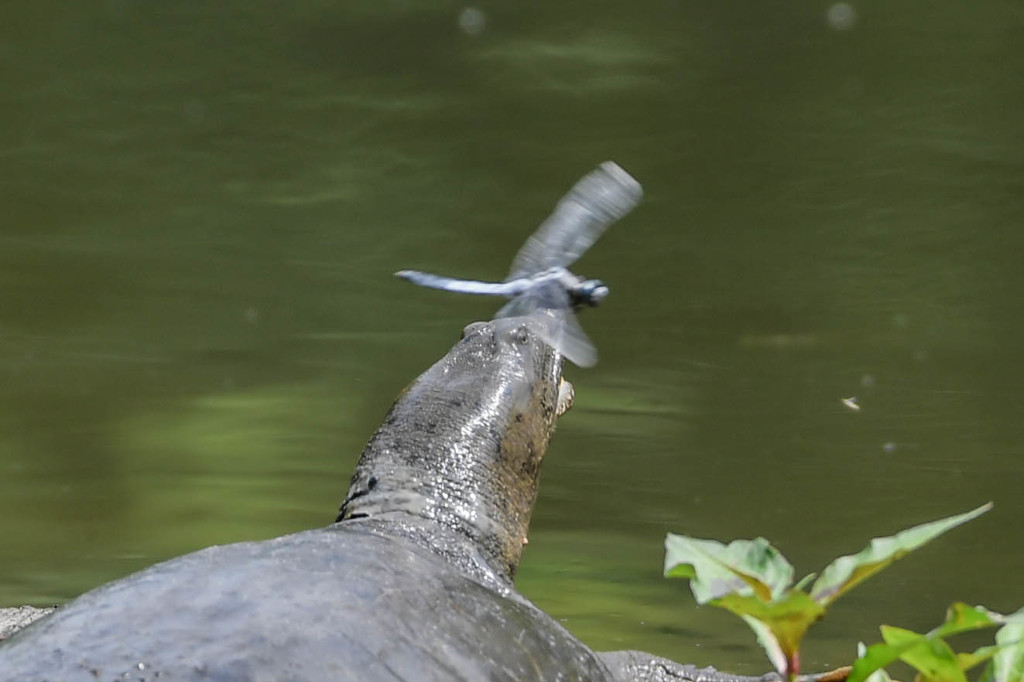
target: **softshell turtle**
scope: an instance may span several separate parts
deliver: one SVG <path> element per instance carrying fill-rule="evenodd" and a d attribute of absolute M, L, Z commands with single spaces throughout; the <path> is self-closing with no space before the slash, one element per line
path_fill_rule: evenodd
<path fill-rule="evenodd" d="M 543 457 L 557 417 L 571 401 L 571 387 L 561 379 L 561 357 L 541 340 L 529 317 L 471 324 L 450 352 L 405 389 L 362 454 L 337 521 L 330 526 L 269 540 L 212 547 L 159 564 L 91 591 L 0 643 L 0 681 L 199 680 L 280 682 L 486 680 L 589 680 L 595 682 L 687 679 L 726 682 L 740 678 L 680 665 L 638 652 L 595 653 L 520 594 L 511 585 L 523 548 Z"/>

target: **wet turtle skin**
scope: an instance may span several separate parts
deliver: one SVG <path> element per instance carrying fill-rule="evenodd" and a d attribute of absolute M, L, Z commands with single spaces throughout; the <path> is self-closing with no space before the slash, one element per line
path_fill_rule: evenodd
<path fill-rule="evenodd" d="M 404 391 L 363 453 L 336 524 L 267 541 L 217 546 L 171 560 L 89 592 L 0 643 L 0 681 L 189 680 L 304 682 L 400 680 L 613 680 L 613 675 L 599 657 L 512 588 L 536 492 L 540 465 L 566 394 L 559 355 L 541 341 L 527 317 L 472 324 L 452 350 Z"/>
<path fill-rule="evenodd" d="M 91 592 L 14 636 L 0 648 L 0 680 L 215 680 L 318 681 L 349 680 L 606 680 L 608 673 L 595 655 L 556 623 L 514 592 L 502 595 L 400 534 L 388 523 L 355 521 L 266 541 L 214 547 L 172 560 Z"/>

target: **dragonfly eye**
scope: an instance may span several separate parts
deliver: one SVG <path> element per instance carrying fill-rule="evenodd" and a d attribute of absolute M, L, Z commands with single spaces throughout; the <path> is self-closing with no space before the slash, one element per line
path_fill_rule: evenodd
<path fill-rule="evenodd" d="M 609 288 L 600 280 L 588 280 L 583 286 L 581 291 L 583 300 L 587 305 L 596 306 L 602 302 L 607 296 L 609 292 Z"/>

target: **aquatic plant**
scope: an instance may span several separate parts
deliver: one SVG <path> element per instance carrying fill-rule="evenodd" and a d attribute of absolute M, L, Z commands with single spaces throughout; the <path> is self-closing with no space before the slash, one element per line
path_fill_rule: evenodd
<path fill-rule="evenodd" d="M 791 681 L 800 674 L 800 645 L 810 626 L 823 617 L 830 605 L 846 592 L 899 559 L 942 534 L 992 509 L 991 502 L 971 511 L 907 529 L 892 536 L 873 539 L 860 553 L 836 558 L 817 576 L 811 573 L 793 585 L 794 568 L 766 539 L 736 540 L 728 544 L 669 533 L 666 541 L 665 576 L 687 578 L 697 603 L 719 606 L 741 617 L 751 627 L 776 670 Z M 881 629 L 883 642 L 869 647 L 860 646 L 858 658 L 850 668 L 839 670 L 836 677 L 851 682 L 889 682 L 883 667 L 900 660 L 916 669 L 918 682 L 966 682 L 966 671 L 987 662 L 981 678 L 987 682 L 1021 682 L 1024 678 L 1024 609 L 1008 616 L 980 607 L 958 603 L 951 605 L 944 623 L 925 634 L 885 625 Z M 994 644 L 969 653 L 955 653 L 945 639 L 961 632 L 998 626 Z"/>

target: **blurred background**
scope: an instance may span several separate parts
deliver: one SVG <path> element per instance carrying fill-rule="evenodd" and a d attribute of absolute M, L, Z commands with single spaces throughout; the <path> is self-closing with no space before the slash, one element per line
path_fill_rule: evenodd
<path fill-rule="evenodd" d="M 163 559 L 215 543 L 265 538 L 332 522 L 360 450 L 401 388 L 446 352 L 467 322 L 491 317 L 501 302 L 421 289 L 391 277 L 403 267 L 483 279 L 502 279 L 516 250 L 578 178 L 605 159 L 618 161 L 646 187 L 645 203 L 603 237 L 576 268 L 609 283 L 611 297 L 580 320 L 603 354 L 595 369 L 566 368 L 578 396 L 549 450 L 519 587 L 594 648 L 641 648 L 681 660 L 755 675 L 768 666 L 742 621 L 694 604 L 686 584 L 660 577 L 666 531 L 722 540 L 767 536 L 806 574 L 882 535 L 995 500 L 996 510 L 901 562 L 848 596 L 810 636 L 804 666 L 812 670 L 850 661 L 857 640 L 877 641 L 879 622 L 927 630 L 955 599 L 1007 612 L 1024 605 L 1023 363 L 1024 9 L 1009 0 L 891 2 L 640 0 L 634 2 L 379 0 L 160 2 L 152 0 L 8 0 L 0 12 L 0 605 L 52 604 Z"/>

